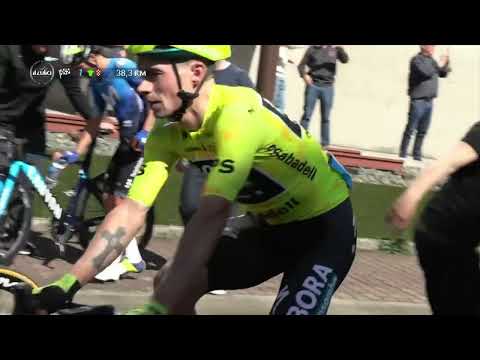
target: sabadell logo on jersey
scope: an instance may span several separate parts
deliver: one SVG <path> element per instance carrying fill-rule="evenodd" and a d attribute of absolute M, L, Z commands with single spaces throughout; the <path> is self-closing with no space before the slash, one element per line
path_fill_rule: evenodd
<path fill-rule="evenodd" d="M 266 151 L 272 155 L 272 156 L 276 156 L 279 160 L 283 162 L 307 177 L 308 178 L 313 181 L 317 172 L 317 168 L 314 166 L 312 166 L 306 161 L 301 162 L 300 160 L 296 158 L 292 152 L 285 152 L 274 144 L 272 144 L 266 148 Z"/>

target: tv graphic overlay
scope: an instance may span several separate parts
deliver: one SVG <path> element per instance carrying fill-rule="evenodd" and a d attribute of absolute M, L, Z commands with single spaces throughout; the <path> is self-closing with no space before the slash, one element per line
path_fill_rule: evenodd
<path fill-rule="evenodd" d="M 31 66 L 30 71 L 30 77 L 32 81 L 36 84 L 44 86 L 50 83 L 54 78 L 55 74 L 55 70 L 52 64 L 48 62 L 43 60 L 39 60 Z"/>

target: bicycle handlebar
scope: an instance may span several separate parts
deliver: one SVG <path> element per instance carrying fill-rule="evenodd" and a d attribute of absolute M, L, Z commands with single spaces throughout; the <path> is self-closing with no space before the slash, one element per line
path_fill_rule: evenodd
<path fill-rule="evenodd" d="M 32 287 L 26 283 L 23 283 L 12 286 L 15 307 L 14 305 L 13 315 L 34 315 L 40 310 L 35 303 L 32 296 Z M 111 305 L 101 305 L 97 306 L 87 305 L 70 302 L 50 315 L 115 315 L 115 308 Z"/>

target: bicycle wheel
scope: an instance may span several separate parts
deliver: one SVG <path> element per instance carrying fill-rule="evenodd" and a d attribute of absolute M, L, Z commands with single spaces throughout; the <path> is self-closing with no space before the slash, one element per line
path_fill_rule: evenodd
<path fill-rule="evenodd" d="M 95 186 L 85 187 L 80 191 L 76 215 L 82 224 L 79 227 L 79 242 L 84 249 L 86 249 L 95 234 L 97 228 L 103 221 L 106 214 L 105 209 L 101 200 L 101 194 L 104 188 L 104 182 L 105 176 L 102 174 L 93 179 Z M 145 224 L 137 235 L 137 240 L 140 248 L 143 248 L 147 246 L 153 234 L 154 216 L 153 208 L 148 212 Z"/>
<path fill-rule="evenodd" d="M 9 263 L 19 250 L 23 248 L 30 235 L 31 222 L 33 209 L 32 208 L 32 202 L 25 179 L 21 173 L 17 180 L 12 197 L 8 205 L 8 210 L 6 215 L 0 228 L 0 248 L 3 260 Z"/>
<path fill-rule="evenodd" d="M 0 314 L 3 315 L 8 314 L 12 314 L 14 310 L 15 306 L 15 297 L 14 286 L 20 284 L 25 283 L 34 288 L 38 288 L 38 286 L 34 280 L 25 275 L 9 269 L 4 268 L 0 268 Z"/>

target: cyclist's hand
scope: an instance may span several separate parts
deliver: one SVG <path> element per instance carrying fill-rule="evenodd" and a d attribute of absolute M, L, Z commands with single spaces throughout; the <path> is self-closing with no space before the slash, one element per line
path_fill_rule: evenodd
<path fill-rule="evenodd" d="M 33 289 L 26 284 L 20 284 L 15 286 L 15 306 L 14 315 L 47 315 L 65 307 L 71 302 L 71 296 L 67 293 L 59 286 L 55 284 L 48 285 L 42 288 Z"/>
<path fill-rule="evenodd" d="M 394 203 L 392 207 L 387 214 L 386 221 L 394 227 L 399 230 L 405 230 L 410 224 L 415 214 L 418 203 L 418 200 L 412 194 L 408 192 L 404 192 Z"/>
<path fill-rule="evenodd" d="M 80 155 L 75 151 L 65 151 L 61 154 L 63 155 L 59 158 L 65 160 L 68 164 L 72 164 L 76 162 L 77 162 L 80 157 Z"/>
<path fill-rule="evenodd" d="M 28 296 L 28 301 L 24 301 L 24 307 L 29 310 L 30 313 L 39 315 L 44 314 L 49 314 L 65 308 L 71 303 L 74 295 L 81 287 L 79 282 L 73 275 L 67 274 L 59 280 L 43 287 L 31 290 L 31 296 Z"/>
<path fill-rule="evenodd" d="M 143 152 L 149 133 L 148 131 L 142 129 L 142 130 L 138 132 L 132 140 L 131 145 L 134 150 L 139 152 Z"/>

